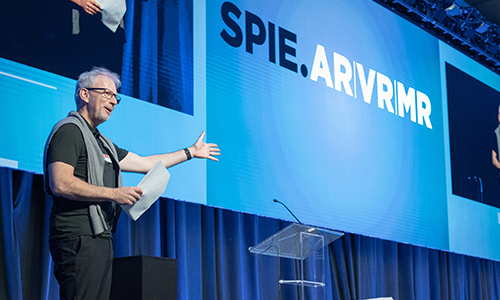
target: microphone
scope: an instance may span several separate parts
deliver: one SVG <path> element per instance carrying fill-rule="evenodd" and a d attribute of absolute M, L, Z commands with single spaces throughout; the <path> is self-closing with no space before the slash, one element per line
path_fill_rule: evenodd
<path fill-rule="evenodd" d="M 285 207 L 292 216 L 296 219 L 299 224 L 303 225 L 303 224 L 293 213 L 285 204 L 280 201 L 279 201 L 276 199 L 272 200 L 276 203 L 279 203 Z"/>

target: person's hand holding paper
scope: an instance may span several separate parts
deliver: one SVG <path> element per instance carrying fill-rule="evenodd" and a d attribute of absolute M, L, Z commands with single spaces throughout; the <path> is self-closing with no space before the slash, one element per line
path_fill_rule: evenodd
<path fill-rule="evenodd" d="M 170 174 L 161 162 L 162 161 L 157 161 L 151 169 L 145 176 L 138 185 L 143 191 L 143 193 L 138 201 L 132 205 L 121 205 L 122 209 L 129 215 L 132 220 L 136 221 L 161 195 L 165 190 L 169 180 Z"/>

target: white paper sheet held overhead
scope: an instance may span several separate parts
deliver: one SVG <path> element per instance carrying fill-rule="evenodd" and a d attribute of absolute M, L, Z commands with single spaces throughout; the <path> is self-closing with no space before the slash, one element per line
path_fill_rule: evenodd
<path fill-rule="evenodd" d="M 101 20 L 111 31 L 115 32 L 120 24 L 126 11 L 126 0 L 98 0 L 102 12 L 102 16 Z"/>
<path fill-rule="evenodd" d="M 145 176 L 138 185 L 143 191 L 141 198 L 137 202 L 132 205 L 121 205 L 122 209 L 129 215 L 132 220 L 136 221 L 161 195 L 164 192 L 170 178 L 170 174 L 161 162 L 162 161 L 157 161 L 151 169 Z"/>

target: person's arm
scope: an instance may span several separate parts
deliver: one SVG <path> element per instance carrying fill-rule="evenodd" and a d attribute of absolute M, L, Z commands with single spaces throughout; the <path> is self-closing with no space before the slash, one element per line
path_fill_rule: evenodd
<path fill-rule="evenodd" d="M 97 202 L 112 201 L 118 204 L 127 205 L 134 204 L 142 196 L 142 189 L 138 187 L 131 187 L 111 188 L 92 185 L 74 176 L 74 167 L 71 165 L 60 161 L 56 161 L 49 164 L 49 182 L 52 193 L 56 196 L 63 197 L 72 200 L 89 202 Z"/>
<path fill-rule="evenodd" d="M 98 14 L 96 13 L 101 13 L 101 9 L 99 3 L 98 3 L 94 0 L 69 0 L 72 2 L 78 5 L 87 13 L 91 15 Z"/>
<path fill-rule="evenodd" d="M 188 160 L 187 156 L 184 149 L 174 152 L 162 154 L 146 156 L 140 156 L 130 151 L 124 159 L 120 161 L 120 166 L 121 170 L 126 172 L 147 173 L 158 160 L 162 161 L 163 165 L 167 168 Z M 219 161 L 215 156 L 220 156 L 220 150 L 216 144 L 210 143 L 204 143 L 203 140 L 205 133 L 204 130 L 193 146 L 187 148 L 192 158 L 206 158 L 215 161 Z"/>
<path fill-rule="evenodd" d="M 493 165 L 497 168 L 500 169 L 500 163 L 498 159 L 497 153 L 493 150 L 492 151 L 492 161 Z"/>

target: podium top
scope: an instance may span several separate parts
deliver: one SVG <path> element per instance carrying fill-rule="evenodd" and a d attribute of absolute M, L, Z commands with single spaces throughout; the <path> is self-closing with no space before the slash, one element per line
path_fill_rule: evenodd
<path fill-rule="evenodd" d="M 304 259 L 312 253 L 320 248 L 325 246 L 344 235 L 343 233 L 296 223 L 291 224 L 253 247 L 249 247 L 249 251 L 254 254 L 258 254 L 290 258 L 293 259 Z"/>

